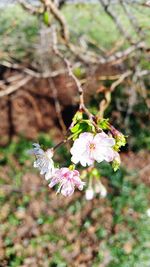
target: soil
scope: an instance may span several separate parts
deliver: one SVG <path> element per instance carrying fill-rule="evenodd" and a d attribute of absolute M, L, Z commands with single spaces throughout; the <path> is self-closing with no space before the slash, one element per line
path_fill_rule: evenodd
<path fill-rule="evenodd" d="M 51 136 L 57 139 L 62 138 L 62 131 L 61 126 L 59 122 L 55 107 L 55 103 L 53 95 L 53 91 L 51 85 L 47 79 L 40 79 L 34 78 L 24 86 L 15 92 L 8 96 L 0 98 L 0 145 L 5 145 L 11 140 L 13 136 L 17 136 L 20 135 L 30 139 L 35 139 L 39 132 L 51 132 Z M 67 128 L 70 124 L 72 118 L 78 106 L 78 94 L 77 89 L 74 83 L 70 77 L 66 74 L 62 74 L 53 79 L 54 84 L 57 89 L 57 96 L 61 107 L 62 117 Z M 99 86 L 99 77 L 105 75 L 114 75 L 121 72 L 120 66 L 108 67 L 110 66 L 103 66 L 103 68 L 101 67 L 96 68 L 91 71 L 87 71 L 87 77 L 86 82 L 84 85 L 84 94 L 86 103 L 88 103 L 90 99 L 96 92 Z M 1 76 L 1 80 L 5 81 L 5 83 L 9 85 L 7 81 L 8 78 L 15 76 L 18 72 L 13 70 L 5 69 L 0 73 Z"/>
<path fill-rule="evenodd" d="M 73 197 L 67 198 L 57 194 L 52 190 L 48 189 L 46 181 L 34 173 L 25 173 L 22 177 L 20 188 L 15 188 L 11 179 L 9 167 L 5 165 L 0 173 L 1 179 L 5 181 L 0 190 L 1 197 L 4 196 L 6 200 L 1 209 L 0 219 L 1 223 L 0 242 L 0 267 L 8 267 L 14 256 L 24 260 L 17 266 L 24 267 L 48 267 L 54 255 L 61 254 L 68 266 L 79 267 L 88 267 L 92 266 L 95 257 L 101 249 L 105 252 L 103 256 L 103 263 L 98 266 L 105 267 L 111 259 L 110 253 L 105 247 L 105 239 L 115 231 L 115 233 L 121 230 L 119 225 L 113 226 L 113 210 L 109 199 L 102 199 L 96 198 L 87 203 L 82 193 L 76 191 Z M 123 164 L 131 171 L 137 171 L 141 174 L 138 179 L 144 181 L 147 185 L 149 181 L 148 177 L 144 171 L 145 166 L 150 166 L 150 154 L 146 151 L 142 151 L 136 155 L 132 152 L 122 155 Z M 104 237 L 98 238 L 97 232 L 100 226 L 104 231 Z M 131 248 L 131 244 L 127 244 L 124 248 L 126 253 L 130 253 Z M 105 184 L 105 178 L 102 179 Z M 137 213 L 134 214 L 136 219 Z M 89 220 L 90 225 L 87 225 Z"/>

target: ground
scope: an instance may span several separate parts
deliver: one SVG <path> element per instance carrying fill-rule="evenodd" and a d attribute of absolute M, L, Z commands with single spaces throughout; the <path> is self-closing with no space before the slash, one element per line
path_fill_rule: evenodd
<path fill-rule="evenodd" d="M 47 183 L 32 167 L 32 160 L 26 153 L 27 148 L 31 147 L 31 142 L 24 140 L 20 140 L 18 144 L 13 143 L 6 148 L 1 149 L 0 156 L 1 167 L 0 168 L 0 200 L 1 204 L 0 225 L 0 267 L 29 266 L 41 267 L 48 266 L 71 266 L 130 267 L 149 266 L 150 260 L 149 250 L 150 246 L 149 238 L 150 230 L 150 219 L 147 211 L 150 206 L 150 199 L 148 194 L 150 190 L 148 186 L 150 182 L 149 172 L 150 166 L 150 154 L 146 151 L 142 151 L 138 153 L 128 152 L 122 154 L 122 167 L 120 171 L 113 173 L 112 168 L 105 164 L 101 167 L 102 181 L 107 187 L 108 191 L 108 195 L 106 199 L 95 198 L 93 201 L 86 201 L 83 192 L 76 192 L 73 197 L 67 198 L 57 194 L 52 190 L 48 188 Z M 64 157 L 67 162 L 67 156 L 65 152 L 61 150 L 59 156 L 61 160 Z M 45 145 L 50 145 L 50 141 L 41 137 Z"/>

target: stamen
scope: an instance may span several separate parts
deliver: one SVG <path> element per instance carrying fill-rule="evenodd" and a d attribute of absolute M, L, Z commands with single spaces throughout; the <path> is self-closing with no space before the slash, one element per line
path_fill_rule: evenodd
<path fill-rule="evenodd" d="M 89 146 L 90 150 L 94 150 L 95 148 L 95 144 L 91 143 L 90 144 Z"/>

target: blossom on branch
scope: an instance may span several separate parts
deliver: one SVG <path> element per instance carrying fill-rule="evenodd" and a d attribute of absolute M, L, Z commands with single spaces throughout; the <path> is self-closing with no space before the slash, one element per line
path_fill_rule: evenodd
<path fill-rule="evenodd" d="M 85 133 L 80 134 L 79 138 L 75 140 L 75 141 L 70 151 L 72 155 L 71 161 L 76 164 L 80 161 L 81 165 L 85 167 L 86 165 L 90 166 L 91 165 L 96 161 L 100 163 L 101 162 L 105 160 L 105 161 L 109 162 L 113 161 L 114 156 L 114 152 L 113 147 L 115 144 L 115 139 L 102 132 L 95 135 L 91 133 L 87 132 L 83 132 Z"/>
<path fill-rule="evenodd" d="M 45 179 L 47 180 L 51 178 L 51 177 L 54 172 L 54 163 L 52 159 L 53 155 L 53 151 L 52 149 L 48 149 L 47 151 L 42 150 L 39 144 L 34 143 L 33 146 L 35 147 L 29 151 L 29 153 L 35 155 L 36 159 L 34 162 L 33 166 L 36 168 L 38 168 L 40 170 L 40 174 L 43 175 L 45 175 Z"/>
<path fill-rule="evenodd" d="M 68 168 L 64 167 L 60 169 L 56 169 L 55 172 L 52 177 L 49 186 L 50 188 L 54 187 L 56 184 L 60 184 L 59 185 L 57 192 L 58 193 L 62 192 L 62 195 L 67 196 L 71 196 L 74 192 L 76 186 L 79 190 L 83 190 L 83 188 L 85 184 L 86 183 L 82 182 L 79 176 L 79 172 L 76 170 L 71 170 Z"/>

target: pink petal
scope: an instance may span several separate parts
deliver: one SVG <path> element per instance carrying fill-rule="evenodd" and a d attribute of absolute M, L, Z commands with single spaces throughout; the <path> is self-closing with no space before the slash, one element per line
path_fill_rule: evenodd
<path fill-rule="evenodd" d="M 74 192 L 74 185 L 72 185 L 72 183 L 67 182 L 63 184 L 61 191 L 62 195 L 67 196 L 71 196 Z"/>

